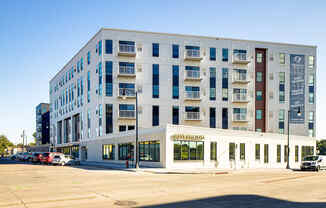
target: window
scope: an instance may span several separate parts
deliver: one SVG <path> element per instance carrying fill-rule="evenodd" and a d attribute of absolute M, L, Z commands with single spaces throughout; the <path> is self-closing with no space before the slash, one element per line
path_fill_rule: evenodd
<path fill-rule="evenodd" d="M 128 127 L 128 131 L 133 130 L 135 130 L 135 126 L 133 125 L 129 125 Z"/>
<path fill-rule="evenodd" d="M 263 80 L 263 72 L 256 72 L 256 82 L 262 82 Z"/>
<path fill-rule="evenodd" d="M 210 67 L 210 93 L 209 91 L 210 95 L 210 100 L 216 100 L 216 68 L 212 67 Z"/>
<path fill-rule="evenodd" d="M 112 98 L 113 94 L 113 72 L 112 74 L 113 62 L 111 61 L 106 61 L 105 64 L 105 70 L 106 70 L 105 74 L 105 78 L 106 86 L 105 85 L 106 91 L 105 89 L 106 96 L 111 96 Z"/>
<path fill-rule="evenodd" d="M 247 109 L 245 108 L 233 108 L 233 120 L 236 121 L 246 121 L 247 117 Z"/>
<path fill-rule="evenodd" d="M 172 47 L 172 58 L 179 58 L 179 45 L 177 45 L 173 44 Z"/>
<path fill-rule="evenodd" d="M 172 98 L 175 99 L 179 99 L 179 67 L 178 65 L 174 65 L 172 66 L 173 74 L 173 78 L 172 76 L 173 81 L 172 92 Z"/>
<path fill-rule="evenodd" d="M 299 147 L 297 144 L 295 147 L 295 162 L 298 162 L 299 160 Z"/>
<path fill-rule="evenodd" d="M 98 117 L 99 115 L 98 122 L 99 128 L 98 132 L 98 136 L 102 136 L 102 131 L 103 133 L 102 128 L 102 119 L 103 111 L 102 104 L 99 104 Z"/>
<path fill-rule="evenodd" d="M 119 160 L 134 160 L 134 144 L 130 143 L 126 143 L 128 144 L 119 144 L 118 147 L 118 156 Z"/>
<path fill-rule="evenodd" d="M 159 44 L 157 43 L 153 43 L 152 46 L 152 56 L 155 57 L 159 57 Z"/>
<path fill-rule="evenodd" d="M 210 108 L 210 128 L 216 128 L 216 108 Z"/>
<path fill-rule="evenodd" d="M 159 106 L 152 106 L 152 126 L 159 126 Z"/>
<path fill-rule="evenodd" d="M 108 145 L 103 145 L 102 148 L 102 159 L 105 160 L 115 160 L 115 145 L 111 144 L 106 144 Z"/>
<path fill-rule="evenodd" d="M 224 62 L 228 62 L 228 48 L 223 48 L 222 51 L 222 61 Z"/>
<path fill-rule="evenodd" d="M 255 160 L 260 160 L 260 144 L 255 144 Z"/>
<path fill-rule="evenodd" d="M 301 149 L 301 159 L 302 161 L 304 157 L 310 155 L 314 155 L 314 147 L 312 146 L 302 146 Z"/>
<path fill-rule="evenodd" d="M 112 54 L 112 51 L 113 47 L 112 40 L 105 40 L 105 53 L 108 54 Z"/>
<path fill-rule="evenodd" d="M 152 97 L 155 98 L 159 98 L 159 65 L 157 64 L 153 64 L 153 70 L 152 68 L 153 73 L 152 82 Z"/>
<path fill-rule="evenodd" d="M 314 67 L 314 56 L 308 56 L 308 68 L 313 69 Z"/>
<path fill-rule="evenodd" d="M 309 137 L 314 137 L 314 112 L 312 111 L 310 111 L 309 114 L 308 129 Z"/>
<path fill-rule="evenodd" d="M 174 160 L 204 160 L 204 142 L 202 141 L 174 141 Z"/>
<path fill-rule="evenodd" d="M 89 139 L 91 136 L 91 112 L 92 111 L 88 110 L 87 115 L 87 122 L 88 132 L 87 133 Z"/>
<path fill-rule="evenodd" d="M 222 71 L 222 101 L 228 101 L 228 70 L 227 68 L 223 68 Z"/>
<path fill-rule="evenodd" d="M 100 57 L 102 54 L 102 40 L 100 40 L 98 44 L 99 46 L 98 47 L 98 51 Z"/>
<path fill-rule="evenodd" d="M 263 116 L 263 111 L 261 110 L 256 110 L 256 120 L 262 120 Z"/>
<path fill-rule="evenodd" d="M 280 134 L 284 134 L 284 129 L 285 115 L 285 111 L 284 109 L 280 109 L 279 114 L 279 132 Z"/>
<path fill-rule="evenodd" d="M 229 143 L 229 160 L 235 160 L 235 143 Z"/>
<path fill-rule="evenodd" d="M 240 160 L 245 160 L 245 143 L 240 143 Z"/>
<path fill-rule="evenodd" d="M 113 105 L 111 104 L 106 104 L 105 108 L 106 106 L 106 134 L 113 133 Z"/>
<path fill-rule="evenodd" d="M 281 163 L 281 145 L 277 145 L 277 163 Z"/>
<path fill-rule="evenodd" d="M 279 101 L 280 103 L 284 103 L 285 101 L 285 72 L 280 72 L 279 75 Z"/>
<path fill-rule="evenodd" d="M 256 91 L 256 100 L 258 101 L 262 101 L 263 99 L 263 95 L 262 91 Z"/>
<path fill-rule="evenodd" d="M 257 52 L 256 57 L 256 62 L 258 63 L 262 63 L 263 61 L 263 54 L 259 52 Z"/>
<path fill-rule="evenodd" d="M 264 163 L 269 163 L 269 145 L 268 144 L 264 144 Z"/>
<path fill-rule="evenodd" d="M 256 130 L 254 131 L 258 132 L 262 132 L 262 129 L 260 128 L 256 128 Z"/>
<path fill-rule="evenodd" d="M 210 160 L 217 160 L 217 142 L 211 142 L 210 145 Z"/>
<path fill-rule="evenodd" d="M 91 100 L 90 99 L 90 94 L 91 86 L 90 75 L 90 71 L 88 71 L 87 74 L 87 101 L 89 104 Z M 79 85 L 78 86 L 78 97 L 79 95 Z M 79 84 L 79 82 L 77 83 Z"/>
<path fill-rule="evenodd" d="M 280 64 L 285 64 L 285 53 L 280 53 L 279 56 L 280 60 Z"/>
<path fill-rule="evenodd" d="M 226 108 L 222 108 L 222 129 L 228 129 L 228 109 Z"/>
<path fill-rule="evenodd" d="M 172 109 L 172 124 L 177 125 L 179 124 L 179 107 L 177 106 L 173 106 Z"/>
<path fill-rule="evenodd" d="M 309 92 L 309 104 L 314 104 L 314 93 Z"/>
<path fill-rule="evenodd" d="M 286 144 L 284 147 L 284 162 L 287 162 L 288 156 L 288 147 Z"/>
<path fill-rule="evenodd" d="M 87 56 L 87 63 L 89 66 L 91 57 L 90 51 L 88 51 Z"/>
<path fill-rule="evenodd" d="M 98 66 L 99 72 L 98 71 L 99 77 L 99 88 L 98 92 L 99 96 L 102 96 L 103 87 L 102 86 L 102 81 L 103 83 L 102 79 L 102 75 L 103 77 L 102 72 L 102 63 L 100 62 Z"/>
<path fill-rule="evenodd" d="M 233 72 L 233 80 L 236 81 L 247 81 L 247 70 L 243 69 L 234 69 Z"/>
<path fill-rule="evenodd" d="M 210 48 L 210 60 L 212 61 L 216 61 L 216 48 Z"/>
<path fill-rule="evenodd" d="M 125 125 L 119 125 L 119 132 L 123 132 L 127 131 L 127 126 Z"/>
<path fill-rule="evenodd" d="M 160 141 L 146 141 L 142 142 L 139 142 L 139 160 L 142 161 L 160 162 Z"/>

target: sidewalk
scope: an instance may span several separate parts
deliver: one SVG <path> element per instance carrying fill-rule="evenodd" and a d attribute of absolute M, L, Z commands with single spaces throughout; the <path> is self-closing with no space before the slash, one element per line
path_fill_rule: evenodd
<path fill-rule="evenodd" d="M 230 172 L 229 171 L 218 169 L 202 169 L 198 168 L 194 169 L 169 169 L 163 168 L 143 167 L 139 168 L 138 170 L 134 168 L 126 168 L 124 164 L 117 164 L 101 162 L 85 161 L 84 161 L 80 163 L 82 164 L 80 165 L 87 166 L 96 167 L 114 170 L 128 171 L 135 172 L 144 172 L 156 174 L 217 174 L 215 175 L 222 174 L 227 174 Z"/>

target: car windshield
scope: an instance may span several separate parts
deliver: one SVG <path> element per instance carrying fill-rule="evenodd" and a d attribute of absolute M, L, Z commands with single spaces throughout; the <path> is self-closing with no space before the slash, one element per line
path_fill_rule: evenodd
<path fill-rule="evenodd" d="M 318 160 L 318 156 L 308 156 L 303 159 L 305 161 L 314 161 Z"/>
<path fill-rule="evenodd" d="M 61 158 L 59 157 L 61 156 L 58 155 L 54 156 L 54 158 Z"/>
<path fill-rule="evenodd" d="M 50 154 L 48 153 L 44 153 L 43 156 L 46 157 Z"/>

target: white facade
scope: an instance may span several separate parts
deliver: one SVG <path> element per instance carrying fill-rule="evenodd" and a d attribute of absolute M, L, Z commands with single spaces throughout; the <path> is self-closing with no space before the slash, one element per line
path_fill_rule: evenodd
<path fill-rule="evenodd" d="M 301 124 L 290 124 L 291 134 L 305 136 L 309 136 L 309 124 L 315 127 L 315 102 L 309 102 L 309 73 L 314 79 L 313 86 L 314 101 L 316 88 L 315 78 L 316 72 L 316 46 L 311 46 L 230 39 L 221 38 L 122 30 L 112 29 L 101 29 L 54 77 L 50 82 L 51 124 L 51 139 L 57 147 L 104 140 L 119 133 L 120 126 L 124 126 L 134 128 L 135 122 L 134 113 L 119 111 L 119 104 L 129 104 L 135 106 L 135 98 L 132 92 L 126 100 L 118 94 L 125 91 L 119 90 L 119 83 L 128 83 L 135 84 L 135 88 L 138 92 L 139 112 L 139 128 L 144 129 L 153 127 L 153 106 L 159 106 L 159 128 L 172 123 L 172 106 L 179 106 L 179 124 L 189 126 L 210 127 L 210 108 L 216 108 L 215 127 L 222 129 L 222 109 L 227 108 L 227 129 L 258 130 L 255 126 L 255 78 L 255 49 L 260 48 L 266 49 L 266 60 L 265 115 L 265 131 L 271 133 L 279 133 L 279 111 L 284 109 L 285 115 L 282 121 L 284 126 L 284 133 L 287 134 L 287 113 L 289 109 L 290 69 L 290 54 L 299 54 L 305 56 L 305 101 L 304 105 L 305 121 Z M 173 79 L 173 65 L 179 66 L 179 99 L 172 99 Z M 153 98 L 153 64 L 159 64 L 159 98 Z M 279 72 L 285 72 L 285 102 L 279 103 Z M 228 69 L 227 94 L 228 100 L 222 100 L 222 68 Z M 216 70 L 216 86 L 214 92 L 217 100 L 210 100 L 211 89 L 210 82 L 210 70 L 213 66 Z M 106 74 L 106 65 L 107 61 L 112 62 L 112 96 L 106 96 L 110 88 L 107 83 L 110 78 Z M 67 138 L 64 140 L 64 123 L 61 132 L 61 142 L 58 142 L 58 122 L 63 121 L 68 118 L 72 118 L 67 121 L 68 129 Z M 246 108 L 246 119 L 234 121 L 233 108 Z M 233 69 L 242 69 L 246 71 L 246 79 L 242 82 L 235 82 Z M 234 88 L 247 90 L 247 94 L 243 99 L 235 100 L 233 93 Z M 134 41 L 134 51 L 123 53 L 123 45 L 120 41 Z M 233 50 L 246 50 L 246 57 L 244 62 L 239 62 L 233 54 Z M 133 63 L 135 73 L 128 74 L 128 66 L 120 70 L 119 62 L 126 62 Z M 185 113 L 185 106 L 199 107 L 199 113 Z M 187 53 L 186 46 L 200 47 L 199 54 L 193 53 Z M 159 57 L 153 57 L 153 43 L 159 43 Z M 200 92 L 185 92 L 185 86 L 200 87 Z M 185 70 L 187 66 L 199 67 L 199 78 L 197 72 L 192 73 Z M 106 40 L 112 40 L 112 53 L 106 53 Z M 222 48 L 228 48 L 228 61 L 222 61 Z M 210 60 L 210 48 L 216 48 L 216 60 Z M 173 45 L 178 45 L 178 58 L 172 58 L 173 50 Z M 106 104 L 112 105 L 112 115 L 106 116 Z M 107 129 L 107 123 L 110 116 L 113 132 Z M 285 63 L 280 63 L 280 54 L 285 54 Z M 79 87 L 83 89 L 83 94 L 77 97 L 78 91 Z M 90 76 L 90 89 L 88 93 L 88 72 Z M 74 94 L 69 102 L 69 90 Z M 75 132 L 75 121 L 78 126 L 78 133 Z M 69 72 L 73 72 L 74 76 L 69 78 Z M 79 114 L 79 118 L 74 120 L 73 116 Z M 312 119 L 308 119 L 311 111 L 313 114 Z M 88 65 L 88 53 L 90 53 L 90 62 Z M 314 60 L 309 64 L 310 57 Z M 62 103 L 61 98 L 68 102 Z M 83 68 L 79 67 L 82 61 Z M 310 134 L 314 136 L 314 130 Z"/>

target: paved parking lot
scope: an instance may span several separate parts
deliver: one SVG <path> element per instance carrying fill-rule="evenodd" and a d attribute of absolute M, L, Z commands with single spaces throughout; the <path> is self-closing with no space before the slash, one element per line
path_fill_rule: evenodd
<path fill-rule="evenodd" d="M 145 172 L 133 172 L 109 170 L 85 166 L 74 167 L 46 166 L 26 164 L 8 161 L 0 161 L 0 207 L 21 208 L 45 208 L 78 207 L 82 208 L 101 207 L 198 207 L 255 207 L 259 208 L 280 207 L 289 207 L 293 208 L 302 207 L 326 207 L 326 170 L 319 173 L 281 170 L 255 170 L 239 171 L 228 174 L 217 175 L 213 174 L 156 174 Z"/>

